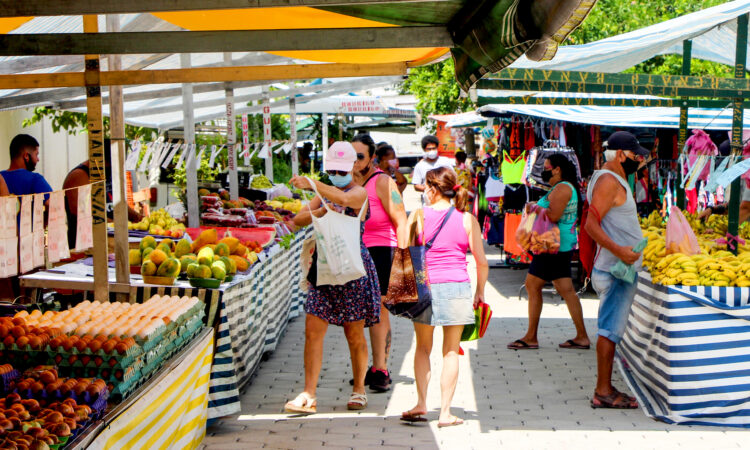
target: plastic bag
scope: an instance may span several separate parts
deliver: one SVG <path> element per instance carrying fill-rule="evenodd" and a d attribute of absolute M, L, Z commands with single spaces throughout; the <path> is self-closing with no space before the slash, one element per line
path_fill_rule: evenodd
<path fill-rule="evenodd" d="M 516 232 L 516 239 L 521 247 L 525 250 L 535 254 L 549 253 L 554 254 L 558 253 L 560 245 L 560 234 L 558 226 L 549 219 L 544 208 L 534 205 L 529 205 L 525 210 L 520 225 Z"/>
<path fill-rule="evenodd" d="M 631 284 L 635 281 L 636 273 L 634 265 L 625 263 L 621 260 L 618 260 L 610 270 L 611 275 L 619 279 L 626 281 Z M 648 243 L 648 238 L 645 238 L 635 246 L 634 246 L 632 251 L 638 253 L 643 251 Z"/>
<path fill-rule="evenodd" d="M 694 233 L 686 219 L 678 207 L 672 205 L 666 227 L 666 254 L 681 253 L 687 255 L 697 255 L 701 251 Z"/>

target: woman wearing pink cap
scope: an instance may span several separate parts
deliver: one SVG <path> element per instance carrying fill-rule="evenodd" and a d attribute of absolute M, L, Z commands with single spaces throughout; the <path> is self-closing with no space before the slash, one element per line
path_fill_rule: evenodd
<path fill-rule="evenodd" d="M 316 255 L 313 255 L 313 264 L 308 275 L 309 289 L 304 308 L 306 313 L 304 361 L 305 369 L 305 387 L 303 392 L 285 405 L 285 412 L 314 414 L 317 410 L 316 389 L 322 364 L 323 342 L 329 324 L 342 326 L 349 345 L 354 382 L 353 390 L 347 405 L 349 410 L 360 410 L 366 408 L 367 404 L 364 382 L 368 361 L 367 345 L 363 329 L 379 322 L 381 300 L 376 269 L 364 242 L 360 239 L 360 251 L 367 275 L 342 285 L 316 285 Z M 334 142 L 325 155 L 324 167 L 334 187 L 317 181 L 313 181 L 318 192 L 331 207 L 352 217 L 358 217 L 361 208 L 365 207 L 368 195 L 365 189 L 352 181 L 352 170 L 358 155 L 352 145 L 346 142 Z M 309 208 L 304 208 L 293 218 L 296 226 L 306 226 L 312 222 L 311 213 L 320 218 L 327 212 L 317 195 L 310 203 Z M 296 176 L 289 181 L 297 188 L 311 190 L 312 186 L 307 178 Z M 364 225 L 369 215 L 368 209 L 360 224 L 360 237 L 364 229 Z"/>

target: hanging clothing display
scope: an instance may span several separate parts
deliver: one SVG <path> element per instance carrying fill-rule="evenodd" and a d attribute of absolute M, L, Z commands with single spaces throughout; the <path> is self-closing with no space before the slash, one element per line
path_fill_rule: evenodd
<path fill-rule="evenodd" d="M 535 129 L 533 123 L 530 121 L 526 121 L 524 128 L 524 150 L 528 151 L 529 150 L 536 146 L 536 142 Z"/>
<path fill-rule="evenodd" d="M 501 164 L 501 168 L 502 180 L 504 184 L 519 184 L 523 182 L 523 174 L 526 163 L 526 153 L 524 150 L 517 158 L 512 158 L 507 152 L 503 151 L 503 156 Z"/>
<path fill-rule="evenodd" d="M 529 195 L 528 186 L 521 184 L 514 184 L 510 185 L 506 184 L 504 188 L 503 205 L 503 209 L 507 212 L 521 212 L 526 204 L 529 200 Z"/>
<path fill-rule="evenodd" d="M 498 172 L 496 167 L 488 168 L 488 176 L 485 185 L 485 195 L 488 201 L 497 201 L 497 199 L 504 196 L 504 192 L 505 186 L 501 180 L 501 176 Z"/>
<path fill-rule="evenodd" d="M 524 170 L 524 182 L 530 186 L 548 186 L 543 180 L 541 175 L 544 169 L 544 162 L 553 154 L 562 154 L 573 164 L 576 169 L 579 184 L 582 179 L 580 166 L 577 154 L 573 148 L 563 146 L 555 141 L 546 141 L 544 147 L 535 147 L 529 153 L 526 166 Z"/>
<path fill-rule="evenodd" d="M 521 124 L 518 120 L 514 120 L 511 124 L 510 138 L 509 147 L 510 151 L 510 155 L 518 155 L 522 150 L 522 131 Z"/>

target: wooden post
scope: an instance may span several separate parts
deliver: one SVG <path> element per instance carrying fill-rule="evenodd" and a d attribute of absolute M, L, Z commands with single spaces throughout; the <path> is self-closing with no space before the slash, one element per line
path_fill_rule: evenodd
<path fill-rule="evenodd" d="M 117 283 L 129 284 L 130 276 L 129 270 L 128 221 L 128 204 L 126 200 L 124 163 L 125 159 L 125 131 L 123 101 L 123 91 L 122 86 L 113 85 L 109 87 L 110 137 L 111 141 L 112 189 L 114 208 L 114 230 L 116 279 Z M 106 17 L 107 32 L 117 32 L 120 28 L 119 15 L 113 14 Z M 121 70 L 121 56 L 111 54 L 108 58 L 108 70 Z M 127 295 L 117 293 L 119 301 L 127 301 Z"/>
<path fill-rule="evenodd" d="M 262 117 L 263 123 L 263 129 L 264 145 L 266 146 L 267 152 L 265 160 L 265 176 L 272 182 L 274 181 L 273 174 L 273 152 L 271 151 L 272 135 L 272 129 L 270 107 L 270 94 L 268 86 L 263 86 L 263 100 L 262 98 L 263 111 Z"/>
<path fill-rule="evenodd" d="M 188 217 L 188 227 L 195 228 L 199 226 L 199 210 L 197 176 L 197 170 L 199 166 L 196 153 L 195 144 L 195 131 L 193 101 L 193 86 L 189 83 L 182 84 L 183 96 L 183 118 L 184 140 L 188 154 L 186 160 L 186 190 Z M 181 67 L 188 68 L 191 66 L 190 54 L 180 54 Z"/>
<path fill-rule="evenodd" d="M 289 111 L 290 133 L 291 156 L 292 170 L 293 175 L 295 176 L 299 174 L 299 156 L 297 148 L 296 112 L 296 100 L 294 96 L 289 97 Z"/>
<path fill-rule="evenodd" d="M 747 52 L 748 24 L 748 12 L 737 17 L 736 57 L 734 77 L 744 79 L 746 76 L 745 72 Z M 742 154 L 743 147 L 742 143 L 744 119 L 743 115 L 744 111 L 744 99 L 741 97 L 733 99 L 733 116 L 731 150 L 731 157 L 736 157 Z M 729 213 L 728 224 L 728 233 L 734 236 L 738 236 L 740 202 L 742 191 L 741 183 L 743 182 L 739 176 L 731 184 L 730 196 L 728 208 Z M 735 243 L 734 253 L 737 254 L 739 246 Z"/>
<path fill-rule="evenodd" d="M 322 125 L 321 123 L 322 135 L 321 139 L 322 159 L 322 171 L 326 170 L 325 162 L 325 158 L 328 148 L 328 114 L 324 112 L 321 116 Z"/>
<path fill-rule="evenodd" d="M 688 108 L 687 103 L 688 97 L 681 97 L 684 103 L 680 107 L 679 125 L 678 146 L 678 151 L 681 153 L 687 139 L 688 129 Z M 692 47 L 692 40 L 685 40 L 683 43 L 682 66 L 682 75 L 690 75 L 691 71 Z M 678 207 L 683 209 L 686 207 L 685 200 L 685 194 L 684 189 L 678 186 L 676 202 Z M 683 170 L 680 166 L 679 170 Z"/>
<path fill-rule="evenodd" d="M 234 108 L 234 92 L 230 83 L 225 83 L 226 112 L 227 118 L 227 136 L 228 166 L 228 175 L 230 198 L 235 201 L 239 197 L 238 186 L 237 155 L 236 146 L 236 134 Z M 230 65 L 232 61 L 231 53 L 224 53 L 224 60 L 225 64 Z"/>
<path fill-rule="evenodd" d="M 94 299 L 101 302 L 109 301 L 108 259 L 105 174 L 104 143 L 100 78 L 100 62 L 99 55 L 85 55 L 85 72 L 87 107 L 87 123 L 89 150 L 90 172 L 90 182 L 93 183 L 91 192 L 92 208 L 92 216 L 94 291 Z M 97 16 L 83 16 L 83 27 L 85 33 L 98 33 L 98 27 Z"/>

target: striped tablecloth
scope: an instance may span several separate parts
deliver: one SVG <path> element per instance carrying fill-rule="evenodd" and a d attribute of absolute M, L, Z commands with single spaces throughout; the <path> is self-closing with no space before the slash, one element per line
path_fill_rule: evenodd
<path fill-rule="evenodd" d="M 177 366 L 166 372 L 164 376 L 112 422 L 108 423 L 87 448 L 93 449 L 136 448 L 144 449 L 197 448 L 205 435 L 207 416 L 209 381 L 211 371 L 214 337 L 212 333 L 206 333 L 199 343 L 180 362 Z"/>
<path fill-rule="evenodd" d="M 746 304 L 750 289 L 706 287 L 698 287 L 689 290 L 681 287 L 653 285 L 648 274 L 641 274 L 634 303 L 631 309 L 626 332 L 618 349 L 620 368 L 646 414 L 669 423 L 750 427 L 750 316 L 750 308 Z M 736 301 L 745 306 L 730 306 Z"/>

